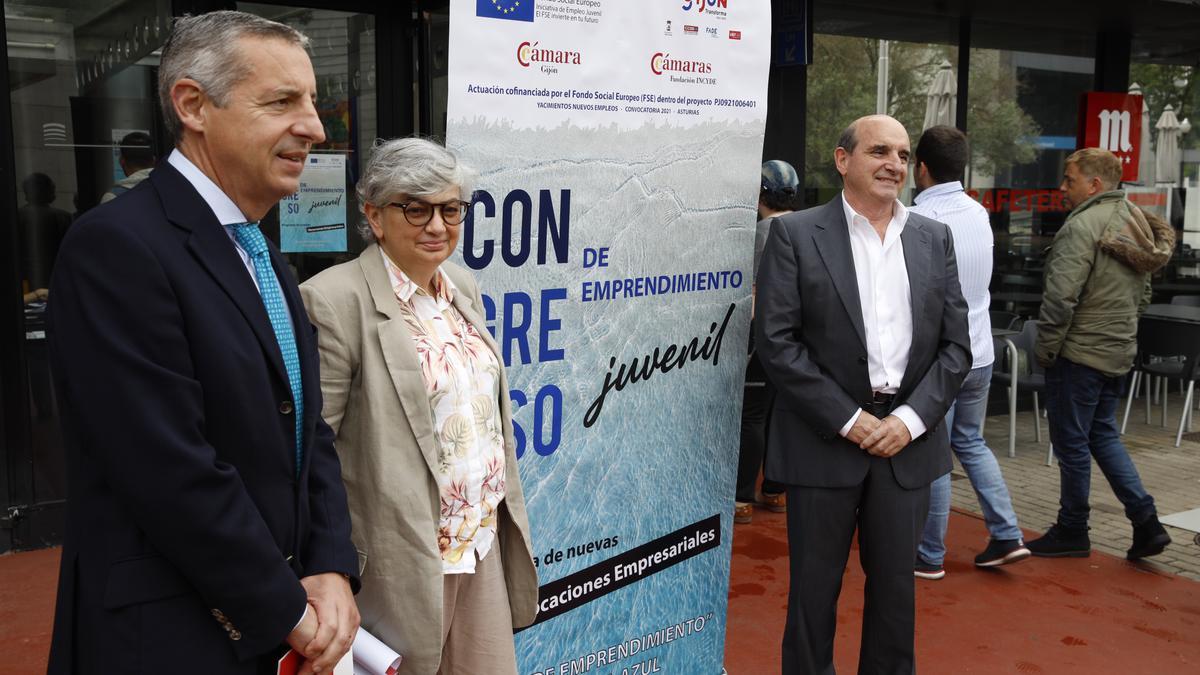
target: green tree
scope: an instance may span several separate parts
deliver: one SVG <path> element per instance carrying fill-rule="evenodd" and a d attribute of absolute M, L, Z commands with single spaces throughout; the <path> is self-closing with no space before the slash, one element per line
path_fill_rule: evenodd
<path fill-rule="evenodd" d="M 819 34 L 814 37 L 814 63 L 808 67 L 808 100 L 806 108 L 806 181 L 809 187 L 834 188 L 840 186 L 840 179 L 833 165 L 833 148 L 840 133 L 853 119 L 875 112 L 879 44 L 877 39 Z M 968 121 L 973 151 L 973 164 L 977 169 L 994 175 L 1015 164 L 1030 162 L 1037 156 L 1033 140 L 1040 132 L 1035 123 L 1015 102 L 1019 85 L 1011 68 L 1005 70 L 996 51 L 978 50 L 972 53 Z M 914 144 L 922 131 L 928 88 L 942 61 L 957 62 L 957 48 L 951 45 L 893 42 L 889 45 L 889 113 L 906 126 Z"/>
<path fill-rule="evenodd" d="M 806 141 L 805 174 L 809 187 L 832 188 L 840 186 L 840 180 L 833 163 L 833 150 L 843 129 L 852 121 L 875 110 L 877 40 L 838 36 L 816 35 L 813 44 L 813 63 L 807 67 L 807 103 L 805 107 Z"/>
<path fill-rule="evenodd" d="M 1200 87 L 1196 82 L 1197 68 L 1170 64 L 1132 63 L 1130 69 L 1130 82 L 1140 84 L 1150 116 L 1151 133 L 1154 134 L 1154 126 L 1168 104 L 1172 105 L 1176 114 L 1180 120 L 1189 119 L 1193 124 L 1193 130 L 1182 139 L 1181 146 L 1185 148 L 1200 148 L 1200 137 L 1199 120 L 1193 119 L 1200 103 Z"/>
<path fill-rule="evenodd" d="M 1033 162 L 1037 152 L 1033 139 L 1040 135 L 1041 130 L 1033 120 L 1017 103 L 1017 96 L 1022 86 L 1013 69 L 1002 58 L 1002 52 L 995 50 L 972 50 L 970 61 L 968 105 L 968 132 L 971 141 L 972 165 L 975 169 L 995 176 L 1015 165 Z"/>

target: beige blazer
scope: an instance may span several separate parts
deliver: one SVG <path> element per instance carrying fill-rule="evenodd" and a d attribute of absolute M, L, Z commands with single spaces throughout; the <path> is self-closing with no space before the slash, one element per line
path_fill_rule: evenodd
<path fill-rule="evenodd" d="M 437 450 L 432 415 L 411 334 L 405 325 L 378 247 L 373 244 L 354 260 L 330 268 L 301 285 L 302 296 L 318 335 L 324 418 L 334 431 L 352 518 L 352 538 L 359 555 L 362 589 L 357 598 L 364 627 L 404 656 L 400 673 L 435 674 L 441 657 L 443 600 L 442 564 L 436 539 L 441 500 L 435 477 Z M 528 626 L 535 619 L 538 590 L 526 509 L 517 467 L 507 380 L 501 367 L 499 403 L 503 421 L 506 455 L 506 494 L 498 520 L 498 537 L 514 627 Z M 483 324 L 481 292 L 469 272 L 449 262 L 441 266 L 459 290 L 452 302 L 501 360 L 500 351 Z"/>

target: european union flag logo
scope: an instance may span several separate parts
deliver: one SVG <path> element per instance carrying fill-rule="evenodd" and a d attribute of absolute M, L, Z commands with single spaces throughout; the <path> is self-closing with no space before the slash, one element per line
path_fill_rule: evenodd
<path fill-rule="evenodd" d="M 535 0 L 477 0 L 477 8 L 476 13 L 478 17 L 506 19 L 519 21 L 534 22 L 534 8 Z"/>

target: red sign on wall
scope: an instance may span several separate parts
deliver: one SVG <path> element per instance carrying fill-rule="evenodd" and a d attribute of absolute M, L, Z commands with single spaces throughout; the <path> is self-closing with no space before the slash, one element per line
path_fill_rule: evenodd
<path fill-rule="evenodd" d="M 1104 92 L 1087 92 L 1081 101 L 1078 147 L 1097 147 L 1112 151 L 1123 163 L 1122 181 L 1137 181 L 1141 143 L 1143 97 L 1138 95 Z"/>

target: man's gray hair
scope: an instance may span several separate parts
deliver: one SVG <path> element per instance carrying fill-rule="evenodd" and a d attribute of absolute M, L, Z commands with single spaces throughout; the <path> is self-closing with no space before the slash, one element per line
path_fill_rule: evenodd
<path fill-rule="evenodd" d="M 243 12 L 231 11 L 216 11 L 196 16 L 186 15 L 177 19 L 162 51 L 158 80 L 159 97 L 166 127 L 176 141 L 182 137 L 183 125 L 175 110 L 171 94 L 172 86 L 181 79 L 188 78 L 196 81 L 218 108 L 227 105 L 230 93 L 235 86 L 249 75 L 249 67 L 243 59 L 239 42 L 241 38 L 275 39 L 304 48 L 308 47 L 308 38 L 292 27 Z"/>
<path fill-rule="evenodd" d="M 845 128 L 840 137 L 836 146 L 845 149 L 847 153 L 853 154 L 858 142 L 856 132 L 857 120 L 852 122 Z"/>
<path fill-rule="evenodd" d="M 471 201 L 475 171 L 461 163 L 454 154 L 438 143 L 422 138 L 402 138 L 389 140 L 378 139 L 356 188 L 360 211 L 364 213 L 366 203 L 381 207 L 401 197 L 428 198 L 450 189 L 457 189 L 462 200 Z M 377 241 L 374 233 L 365 218 L 358 230 L 366 241 Z"/>

